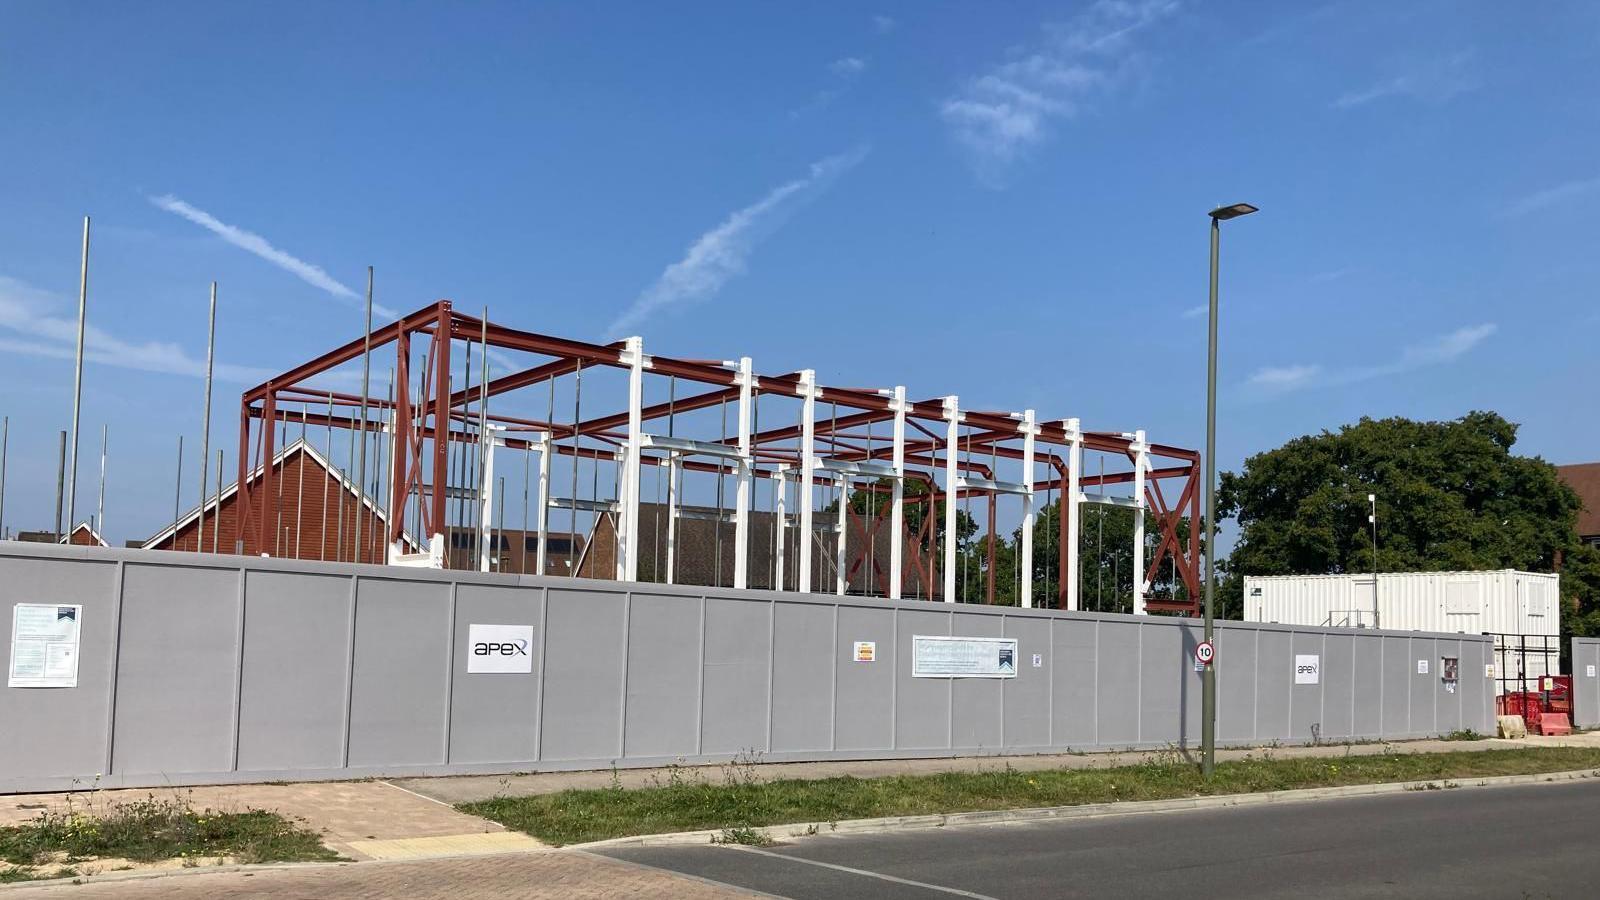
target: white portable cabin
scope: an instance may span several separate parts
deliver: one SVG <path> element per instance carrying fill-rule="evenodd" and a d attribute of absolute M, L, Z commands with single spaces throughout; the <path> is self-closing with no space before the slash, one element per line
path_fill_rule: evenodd
<path fill-rule="evenodd" d="M 1559 575 L 1508 570 L 1488 571 L 1357 574 L 1297 576 L 1245 576 L 1244 581 L 1244 619 L 1251 621 L 1297 625 L 1497 635 L 1497 684 L 1501 690 L 1521 690 L 1522 676 L 1529 680 L 1528 690 L 1539 689 L 1533 682 L 1545 674 L 1559 674 Z"/>

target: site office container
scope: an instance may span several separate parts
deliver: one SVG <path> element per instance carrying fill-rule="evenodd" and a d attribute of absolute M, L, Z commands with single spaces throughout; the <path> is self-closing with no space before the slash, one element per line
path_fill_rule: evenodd
<path fill-rule="evenodd" d="M 1496 654 L 1502 661 L 1496 677 L 1502 691 L 1519 689 L 1503 680 L 1521 675 L 1531 679 L 1559 672 L 1559 575 L 1507 570 L 1469 572 L 1378 573 L 1330 575 L 1244 577 L 1244 619 L 1251 621 L 1294 625 L 1369 628 L 1389 630 L 1525 636 L 1529 648 L 1549 647 L 1552 653 Z M 1515 637 L 1497 639 L 1497 645 L 1514 650 L 1525 641 Z"/>

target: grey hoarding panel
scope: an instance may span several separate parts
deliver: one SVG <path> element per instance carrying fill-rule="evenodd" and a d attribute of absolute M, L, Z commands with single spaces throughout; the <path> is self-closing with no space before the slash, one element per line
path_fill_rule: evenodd
<path fill-rule="evenodd" d="M 19 603 L 83 603 L 81 626 L 77 688 L 6 689 L 0 693 L 0 779 L 90 776 L 107 771 L 108 733 L 120 566 L 112 562 L 61 561 L 0 557 L 0 625 L 5 631 L 0 646 L 0 664 L 9 674 L 13 607 Z"/>
<path fill-rule="evenodd" d="M 1276 676 L 1287 680 L 1290 693 L 1290 726 L 1286 739 L 1294 741 L 1321 740 L 1330 736 L 1327 731 L 1324 705 L 1325 693 L 1325 680 L 1320 673 L 1316 684 L 1298 684 L 1294 676 L 1297 664 L 1296 657 L 1302 655 L 1317 656 L 1320 668 L 1326 663 L 1326 655 L 1323 634 L 1297 632 L 1292 635 L 1290 652 L 1284 662 L 1283 671 Z"/>
<path fill-rule="evenodd" d="M 1574 701 L 1574 725 L 1581 727 L 1593 727 L 1600 724 L 1600 639 L 1575 637 L 1571 641 L 1571 654 Z"/>
<path fill-rule="evenodd" d="M 537 588 L 464 584 L 457 585 L 450 701 L 449 762 L 455 763 L 517 762 L 537 758 L 539 679 L 543 626 L 542 619 L 543 591 Z M 468 638 L 471 624 L 528 625 L 535 629 L 530 652 L 531 673 L 468 673 L 472 649 Z"/>
<path fill-rule="evenodd" d="M 354 766 L 444 764 L 451 636 L 451 584 L 391 579 L 363 578 L 358 582 L 353 674 L 349 717 L 348 764 Z"/>
<path fill-rule="evenodd" d="M 1124 747 L 1140 743 L 1138 699 L 1141 695 L 1140 623 L 1132 621 L 1099 621 L 1097 625 L 1099 674 L 1096 680 L 1096 739 L 1099 746 Z"/>
<path fill-rule="evenodd" d="M 950 613 L 942 611 L 901 610 L 896 613 L 898 634 L 896 645 L 894 731 L 896 749 L 949 749 L 950 745 L 952 678 L 920 678 L 912 676 L 913 638 L 917 635 L 950 635 Z"/>
<path fill-rule="evenodd" d="M 852 639 L 841 637 L 837 648 L 834 641 L 834 607 L 810 604 L 784 603 L 774 608 L 772 715 L 772 753 L 831 750 L 831 740 L 835 670 L 837 665 L 885 669 L 893 664 L 876 658 L 871 662 L 854 662 Z M 888 641 L 876 645 L 887 650 Z"/>
<path fill-rule="evenodd" d="M 152 565 L 126 565 L 123 577 L 122 615 L 113 750 L 114 771 L 226 772 L 232 768 L 232 745 L 237 682 L 239 606 L 241 570 L 191 569 Z"/>
<path fill-rule="evenodd" d="M 1381 702 L 1383 726 L 1381 733 L 1386 736 L 1397 737 L 1409 733 L 1411 710 L 1410 684 L 1414 674 L 1414 658 L 1412 654 L 1410 637 L 1403 635 L 1386 635 L 1381 638 L 1382 656 L 1382 692 Z"/>
<path fill-rule="evenodd" d="M 1191 698 L 1199 703 L 1201 684 L 1192 666 L 1194 642 L 1185 627 L 1168 625 L 1168 627 L 1139 628 L 1141 668 L 1138 702 L 1140 742 L 1166 744 L 1199 738 L 1198 730 L 1191 733 L 1186 707 Z"/>
<path fill-rule="evenodd" d="M 1256 707 L 1256 740 L 1262 742 L 1291 740 L 1291 718 L 1294 686 L 1292 677 L 1293 663 L 1291 649 L 1293 632 L 1270 630 L 1261 630 L 1257 638 L 1256 678 L 1257 682 Z"/>
<path fill-rule="evenodd" d="M 706 633 L 702 736 L 703 753 L 764 753 L 767 749 L 767 725 L 773 603 L 760 598 L 738 599 L 713 596 L 706 599 Z"/>
<path fill-rule="evenodd" d="M 1325 636 L 1319 675 L 1323 690 L 1322 709 L 1322 737 L 1328 740 L 1348 739 L 1354 736 L 1354 655 L 1355 635 L 1330 634 Z"/>
<path fill-rule="evenodd" d="M 344 690 L 350 645 L 350 578 L 277 572 L 247 572 L 245 628 L 239 726 L 238 768 L 243 771 L 340 768 L 343 756 Z"/>
<path fill-rule="evenodd" d="M 1433 728 L 1437 718 L 1436 701 L 1439 662 L 1435 648 L 1435 642 L 1430 638 L 1413 638 L 1409 640 L 1409 657 L 1412 661 L 1409 680 L 1409 702 L 1410 716 L 1406 733 L 1416 735 L 1434 733 Z M 1417 661 L 1427 661 L 1426 674 L 1418 671 Z"/>
<path fill-rule="evenodd" d="M 1003 694 L 1005 746 L 1012 748 L 1043 748 L 1051 746 L 1051 671 L 1055 661 L 1050 647 L 1050 619 L 1007 615 L 1003 620 L 1004 636 L 1018 639 L 1018 678 L 999 680 Z M 1034 667 L 1033 658 L 1039 656 L 1040 666 Z"/>
<path fill-rule="evenodd" d="M 895 635 L 898 612 L 894 609 L 853 606 L 835 606 L 837 618 L 836 639 L 832 653 L 835 669 L 834 749 L 842 751 L 890 750 L 895 746 L 895 717 L 897 673 L 902 667 L 901 659 L 907 659 L 903 667 L 909 669 L 909 656 L 901 657 Z M 877 661 L 870 664 L 853 662 L 851 654 L 855 640 L 876 642 Z"/>
<path fill-rule="evenodd" d="M 1002 694 L 1005 683 L 1027 678 L 1044 682 L 1042 669 L 1037 673 L 1026 667 L 1022 659 L 1017 659 L 1019 667 L 1016 678 L 950 678 L 951 703 L 950 745 L 957 748 L 988 749 L 1001 747 L 1004 724 L 1004 700 Z M 1004 616 L 977 615 L 954 612 L 951 617 L 950 633 L 957 636 L 978 637 L 1003 637 Z"/>
<path fill-rule="evenodd" d="M 1353 698 L 1354 736 L 1361 738 L 1371 738 L 1382 734 L 1382 698 L 1384 694 L 1382 656 L 1382 638 L 1376 635 L 1358 632 L 1351 635 L 1350 642 L 1353 648 L 1352 670 L 1354 678 Z"/>
<path fill-rule="evenodd" d="M 622 704 L 627 642 L 626 633 L 627 595 L 599 590 L 550 589 L 547 594 L 541 758 L 549 760 L 580 759 L 609 761 L 621 757 Z"/>
<path fill-rule="evenodd" d="M 699 752 L 697 724 L 701 672 L 700 655 L 702 601 L 693 597 L 634 593 L 629 617 L 628 670 L 625 740 L 625 755 L 641 757 L 667 757 L 690 756 Z"/>
<path fill-rule="evenodd" d="M 1098 621 L 1051 618 L 1050 622 L 1051 644 L 1047 664 L 1051 677 L 1051 710 L 1054 741 L 1056 747 L 1087 747 L 1097 744 L 1096 697 L 1099 673 L 1097 650 Z"/>
<path fill-rule="evenodd" d="M 1255 712 L 1258 681 L 1256 674 L 1258 629 L 1227 627 L 1217 629 L 1215 640 L 1217 653 L 1215 662 L 1217 685 L 1217 733 L 1219 741 L 1246 742 L 1255 740 Z M 1190 671 L 1194 667 L 1190 659 Z"/>

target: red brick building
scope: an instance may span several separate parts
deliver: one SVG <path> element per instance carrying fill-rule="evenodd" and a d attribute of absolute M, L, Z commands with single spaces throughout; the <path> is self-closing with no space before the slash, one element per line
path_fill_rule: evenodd
<path fill-rule="evenodd" d="M 1600 462 L 1557 466 L 1558 476 L 1578 494 L 1584 505 L 1578 519 L 1577 530 L 1581 541 L 1600 547 Z"/>
<path fill-rule="evenodd" d="M 297 440 L 275 454 L 272 487 L 279 494 L 278 515 L 272 529 L 244 536 L 243 554 L 299 559 L 352 561 L 355 557 L 356 517 L 361 516 L 361 562 L 383 562 L 387 517 L 370 494 L 362 501 L 354 484 L 307 442 Z M 238 483 L 225 488 L 220 497 L 212 497 L 143 543 L 143 548 L 188 551 L 235 553 L 239 522 Z M 259 466 L 248 478 L 253 486 L 259 483 L 263 472 Z M 423 550 L 414 540 L 406 538 L 407 553 Z"/>

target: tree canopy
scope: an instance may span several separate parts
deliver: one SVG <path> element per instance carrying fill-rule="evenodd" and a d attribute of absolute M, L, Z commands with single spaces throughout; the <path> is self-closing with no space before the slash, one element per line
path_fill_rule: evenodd
<path fill-rule="evenodd" d="M 1377 494 L 1377 568 L 1385 572 L 1515 569 L 1550 572 L 1562 556 L 1573 574 L 1564 578 L 1563 591 L 1571 618 L 1585 612 L 1599 627 L 1600 557 L 1578 543 L 1575 529 L 1580 500 L 1545 460 L 1512 454 L 1518 427 L 1493 412 L 1473 412 L 1452 421 L 1422 422 L 1402 418 L 1372 419 L 1292 440 L 1281 447 L 1248 458 L 1241 472 L 1221 475 L 1217 516 L 1238 521 L 1239 537 L 1223 567 L 1225 608 L 1235 614 L 1240 607 L 1243 575 L 1328 574 L 1372 570 L 1374 563 L 1367 494 Z"/>

